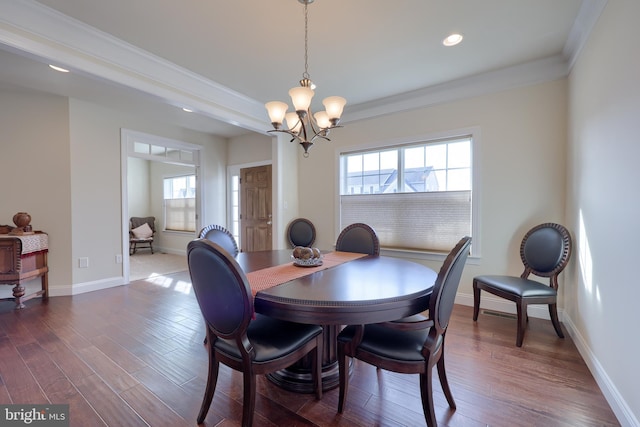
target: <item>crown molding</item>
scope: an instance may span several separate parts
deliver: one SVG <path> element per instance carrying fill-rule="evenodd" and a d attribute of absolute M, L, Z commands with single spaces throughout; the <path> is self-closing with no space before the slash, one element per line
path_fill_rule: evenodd
<path fill-rule="evenodd" d="M 0 43 L 15 49 L 69 68 L 74 71 L 84 73 L 156 96 L 175 106 L 188 106 L 202 114 L 223 122 L 261 133 L 270 128 L 262 103 L 105 33 L 32 0 L 0 2 Z M 360 104 L 346 106 L 342 120 L 342 124 L 481 95 L 566 77 L 608 0 L 583 0 L 579 14 L 574 23 L 562 54 L 544 59 L 460 79 Z"/>
<path fill-rule="evenodd" d="M 563 54 L 568 59 L 569 71 L 571 70 L 575 62 L 595 25 L 606 5 L 608 0 L 583 0 L 582 4 L 564 47 Z"/>
<path fill-rule="evenodd" d="M 352 122 L 435 105 L 515 88 L 559 79 L 568 76 L 568 63 L 562 55 L 558 55 L 540 60 L 455 80 L 441 84 L 356 105 L 345 111 L 342 123 Z"/>
<path fill-rule="evenodd" d="M 262 132 L 270 126 L 261 103 L 246 96 L 94 28 L 32 0 L 4 2 L 0 5 L 0 43 L 22 52 L 47 60 L 76 72 L 80 72 L 154 95 L 175 106 L 187 106 L 215 119 L 255 131 Z"/>

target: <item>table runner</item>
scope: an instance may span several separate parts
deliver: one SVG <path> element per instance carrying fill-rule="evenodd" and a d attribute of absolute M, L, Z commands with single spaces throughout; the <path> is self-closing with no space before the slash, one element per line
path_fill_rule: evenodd
<path fill-rule="evenodd" d="M 48 250 L 48 234 L 44 233 L 34 233 L 36 234 L 22 235 L 14 235 L 4 234 L 0 235 L 0 238 L 19 238 L 22 243 L 22 255 L 46 251 Z"/>
<path fill-rule="evenodd" d="M 292 262 L 251 272 L 246 275 L 252 290 L 253 297 L 258 292 L 301 277 L 312 274 L 319 270 L 324 270 L 346 262 L 367 256 L 366 254 L 345 252 L 336 251 L 324 254 L 322 259 L 323 263 L 321 266 L 313 267 L 301 267 L 295 266 Z"/>

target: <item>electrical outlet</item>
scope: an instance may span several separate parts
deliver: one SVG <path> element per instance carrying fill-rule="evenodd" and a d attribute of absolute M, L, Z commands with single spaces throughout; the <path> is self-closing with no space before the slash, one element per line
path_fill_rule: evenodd
<path fill-rule="evenodd" d="M 115 257 L 115 260 L 117 264 L 121 264 L 123 261 L 122 255 L 121 254 L 117 254 Z"/>
<path fill-rule="evenodd" d="M 88 268 L 89 266 L 89 261 L 88 257 L 82 257 L 80 258 L 79 259 L 79 268 Z"/>

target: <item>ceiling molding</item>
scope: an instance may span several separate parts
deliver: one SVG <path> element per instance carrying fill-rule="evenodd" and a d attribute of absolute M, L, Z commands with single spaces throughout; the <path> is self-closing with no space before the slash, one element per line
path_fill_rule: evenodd
<path fill-rule="evenodd" d="M 153 95 L 176 107 L 187 107 L 201 114 L 223 122 L 261 133 L 271 128 L 263 104 L 238 92 L 85 24 L 33 0 L 0 3 L 0 43 L 43 60 L 52 61 L 73 71 L 115 83 Z M 353 122 L 518 87 L 566 77 L 581 48 L 606 4 L 607 0 L 583 0 L 581 8 L 561 55 L 489 72 L 364 103 L 346 106 L 341 123 Z"/>
<path fill-rule="evenodd" d="M 136 89 L 158 97 L 175 106 L 187 106 L 197 112 L 224 122 L 261 132 L 270 126 L 262 104 L 248 97 L 134 46 L 34 1 L 4 2 L 0 8 L 0 42 L 10 47 L 47 60 L 76 72 L 80 72 Z"/>
<path fill-rule="evenodd" d="M 345 123 L 362 120 L 409 110 L 421 108 L 515 88 L 559 79 L 568 76 L 568 65 L 562 54 L 548 58 L 456 80 L 406 93 L 352 106 L 345 114 L 340 123 Z"/>
<path fill-rule="evenodd" d="M 583 1 L 566 43 L 563 52 L 564 56 L 568 59 L 569 71 L 571 70 L 584 45 L 606 5 L 608 0 L 583 0 Z"/>

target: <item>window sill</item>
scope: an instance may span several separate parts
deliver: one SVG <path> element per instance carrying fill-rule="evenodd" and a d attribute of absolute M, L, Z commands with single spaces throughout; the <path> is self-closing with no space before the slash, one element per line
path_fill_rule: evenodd
<path fill-rule="evenodd" d="M 381 255 L 399 258 L 414 259 L 418 260 L 435 261 L 442 263 L 446 258 L 447 254 L 430 252 L 424 251 L 381 248 Z M 480 257 L 470 255 L 467 259 L 467 264 L 472 265 L 480 265 Z"/>

